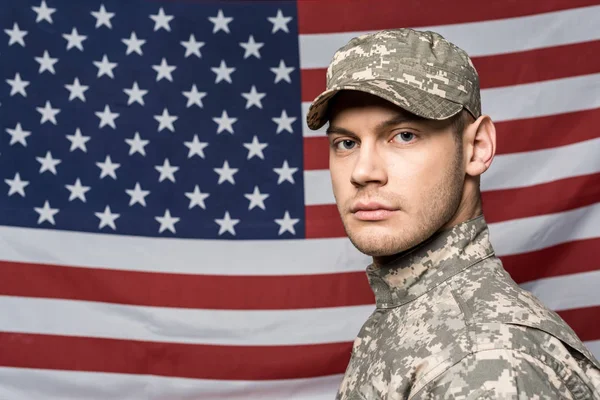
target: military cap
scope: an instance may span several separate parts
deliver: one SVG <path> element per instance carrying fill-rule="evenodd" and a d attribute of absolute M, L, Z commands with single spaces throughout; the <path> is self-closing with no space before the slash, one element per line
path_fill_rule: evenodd
<path fill-rule="evenodd" d="M 481 115 L 480 85 L 477 72 L 466 52 L 447 40 L 436 32 L 404 28 L 386 30 L 362 35 L 352 39 L 345 45 L 337 50 L 327 70 L 327 79 L 326 90 L 315 98 L 309 109 L 307 116 L 307 124 L 312 130 L 320 129 L 327 121 L 327 109 L 330 101 L 340 90 L 356 90 L 376 95 L 414 114 L 429 119 L 442 120 L 457 114 L 464 108 L 476 119 Z"/>

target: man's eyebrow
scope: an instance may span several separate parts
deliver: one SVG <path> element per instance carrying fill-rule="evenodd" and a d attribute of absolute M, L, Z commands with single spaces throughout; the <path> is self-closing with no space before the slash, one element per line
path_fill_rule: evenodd
<path fill-rule="evenodd" d="M 394 116 L 389 119 L 378 124 L 375 129 L 378 131 L 384 130 L 386 128 L 397 125 L 401 123 L 410 122 L 420 122 L 426 119 L 417 116 L 400 114 Z M 348 135 L 356 135 L 355 133 L 347 129 L 331 125 L 326 129 L 326 134 L 335 134 L 333 133 Z"/>
<path fill-rule="evenodd" d="M 330 125 L 326 130 L 326 133 L 327 135 L 337 133 L 337 134 L 350 135 L 354 135 L 355 137 L 355 133 L 351 131 L 341 127 L 338 127 Z"/>

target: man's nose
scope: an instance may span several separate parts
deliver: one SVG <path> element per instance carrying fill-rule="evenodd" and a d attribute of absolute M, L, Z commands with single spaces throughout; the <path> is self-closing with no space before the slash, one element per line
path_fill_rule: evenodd
<path fill-rule="evenodd" d="M 356 159 L 351 176 L 351 182 L 356 186 L 365 186 L 370 183 L 374 183 L 381 185 L 387 183 L 387 174 L 384 161 L 379 153 L 377 148 L 372 144 L 364 144 L 359 150 L 358 156 Z"/>

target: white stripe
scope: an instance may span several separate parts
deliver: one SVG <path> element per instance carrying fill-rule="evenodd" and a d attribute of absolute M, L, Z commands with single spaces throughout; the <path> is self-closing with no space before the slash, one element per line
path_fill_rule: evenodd
<path fill-rule="evenodd" d="M 584 342 L 584 343 L 589 350 L 594 354 L 597 359 L 600 359 L 600 340 L 594 340 L 596 341 L 592 341 Z"/>
<path fill-rule="evenodd" d="M 10 296 L 0 296 L 0 331 L 80 336 L 173 343 L 254 346 L 311 344 L 353 341 L 363 323 L 374 309 L 374 305 L 327 308 L 283 310 L 209 310 L 122 305 L 109 303 L 33 298 Z"/>
<path fill-rule="evenodd" d="M 66 371 L 0 367 L 0 399 L 21 400 L 154 400 L 177 399 L 226 400 L 279 400 L 283 399 L 298 400 L 328 400 L 333 399 L 343 376 L 337 375 L 305 379 L 260 381 L 206 380 L 146 375 L 123 374 L 95 372 Z"/>
<path fill-rule="evenodd" d="M 76 266 L 155 272 L 202 274 L 257 275 L 293 275 L 364 271 L 370 261 L 369 257 L 358 252 L 347 238 L 313 239 L 290 241 L 228 241 L 224 243 L 216 241 L 143 238 L 114 235 L 77 234 L 65 231 L 53 231 L 1 226 L 0 231 L 0 252 L 3 260 Z M 600 203 L 561 213 L 526 218 L 490 224 L 491 240 L 499 256 L 528 252 L 570 241 L 600 237 Z M 228 255 L 226 268 L 214 268 L 223 265 L 223 253 Z M 260 265 L 262 268 L 250 268 L 247 260 L 252 260 L 252 265 Z"/>
<path fill-rule="evenodd" d="M 563 113 L 593 109 L 600 107 L 600 73 L 504 87 L 481 89 L 482 112 L 489 115 L 494 122 L 545 116 Z M 316 131 L 310 130 L 306 124 L 306 118 L 311 102 L 302 102 L 303 137 L 323 136 L 327 125 Z"/>
<path fill-rule="evenodd" d="M 523 288 L 531 292 L 543 302 L 549 308 L 556 311 L 572 309 L 600 305 L 600 289 L 600 270 L 541 279 L 521 284 Z"/>
<path fill-rule="evenodd" d="M 463 49 L 472 57 L 515 52 L 582 42 L 600 39 L 600 6 L 586 7 L 528 16 L 486 21 L 417 28 L 421 30 L 430 30 L 439 33 L 447 39 Z M 319 34 L 302 34 L 299 39 L 300 51 L 300 64 L 302 69 L 315 68 L 326 68 L 331 60 L 335 51 L 344 45 L 354 37 L 371 32 L 354 32 Z"/>
<path fill-rule="evenodd" d="M 488 171 L 483 174 L 481 180 L 482 191 L 517 188 L 546 183 L 566 178 L 596 173 L 600 172 L 600 137 L 598 138 L 564 146 L 541 150 L 510 154 L 496 155 Z M 330 170 L 308 170 L 304 172 L 305 194 L 305 205 L 335 204 L 331 182 Z M 503 139 L 510 139 L 506 135 Z"/>

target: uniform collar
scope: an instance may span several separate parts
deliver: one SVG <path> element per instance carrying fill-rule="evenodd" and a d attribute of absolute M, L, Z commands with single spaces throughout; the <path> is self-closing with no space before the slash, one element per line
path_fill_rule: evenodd
<path fill-rule="evenodd" d="M 367 267 L 367 276 L 371 287 L 375 295 L 377 308 L 391 308 L 404 304 L 420 296 L 466 268 L 495 254 L 489 239 L 489 230 L 483 215 L 475 218 L 457 225 L 447 230 L 438 232 L 422 243 L 400 255 L 392 261 L 382 266 L 376 267 L 373 263 Z"/>

